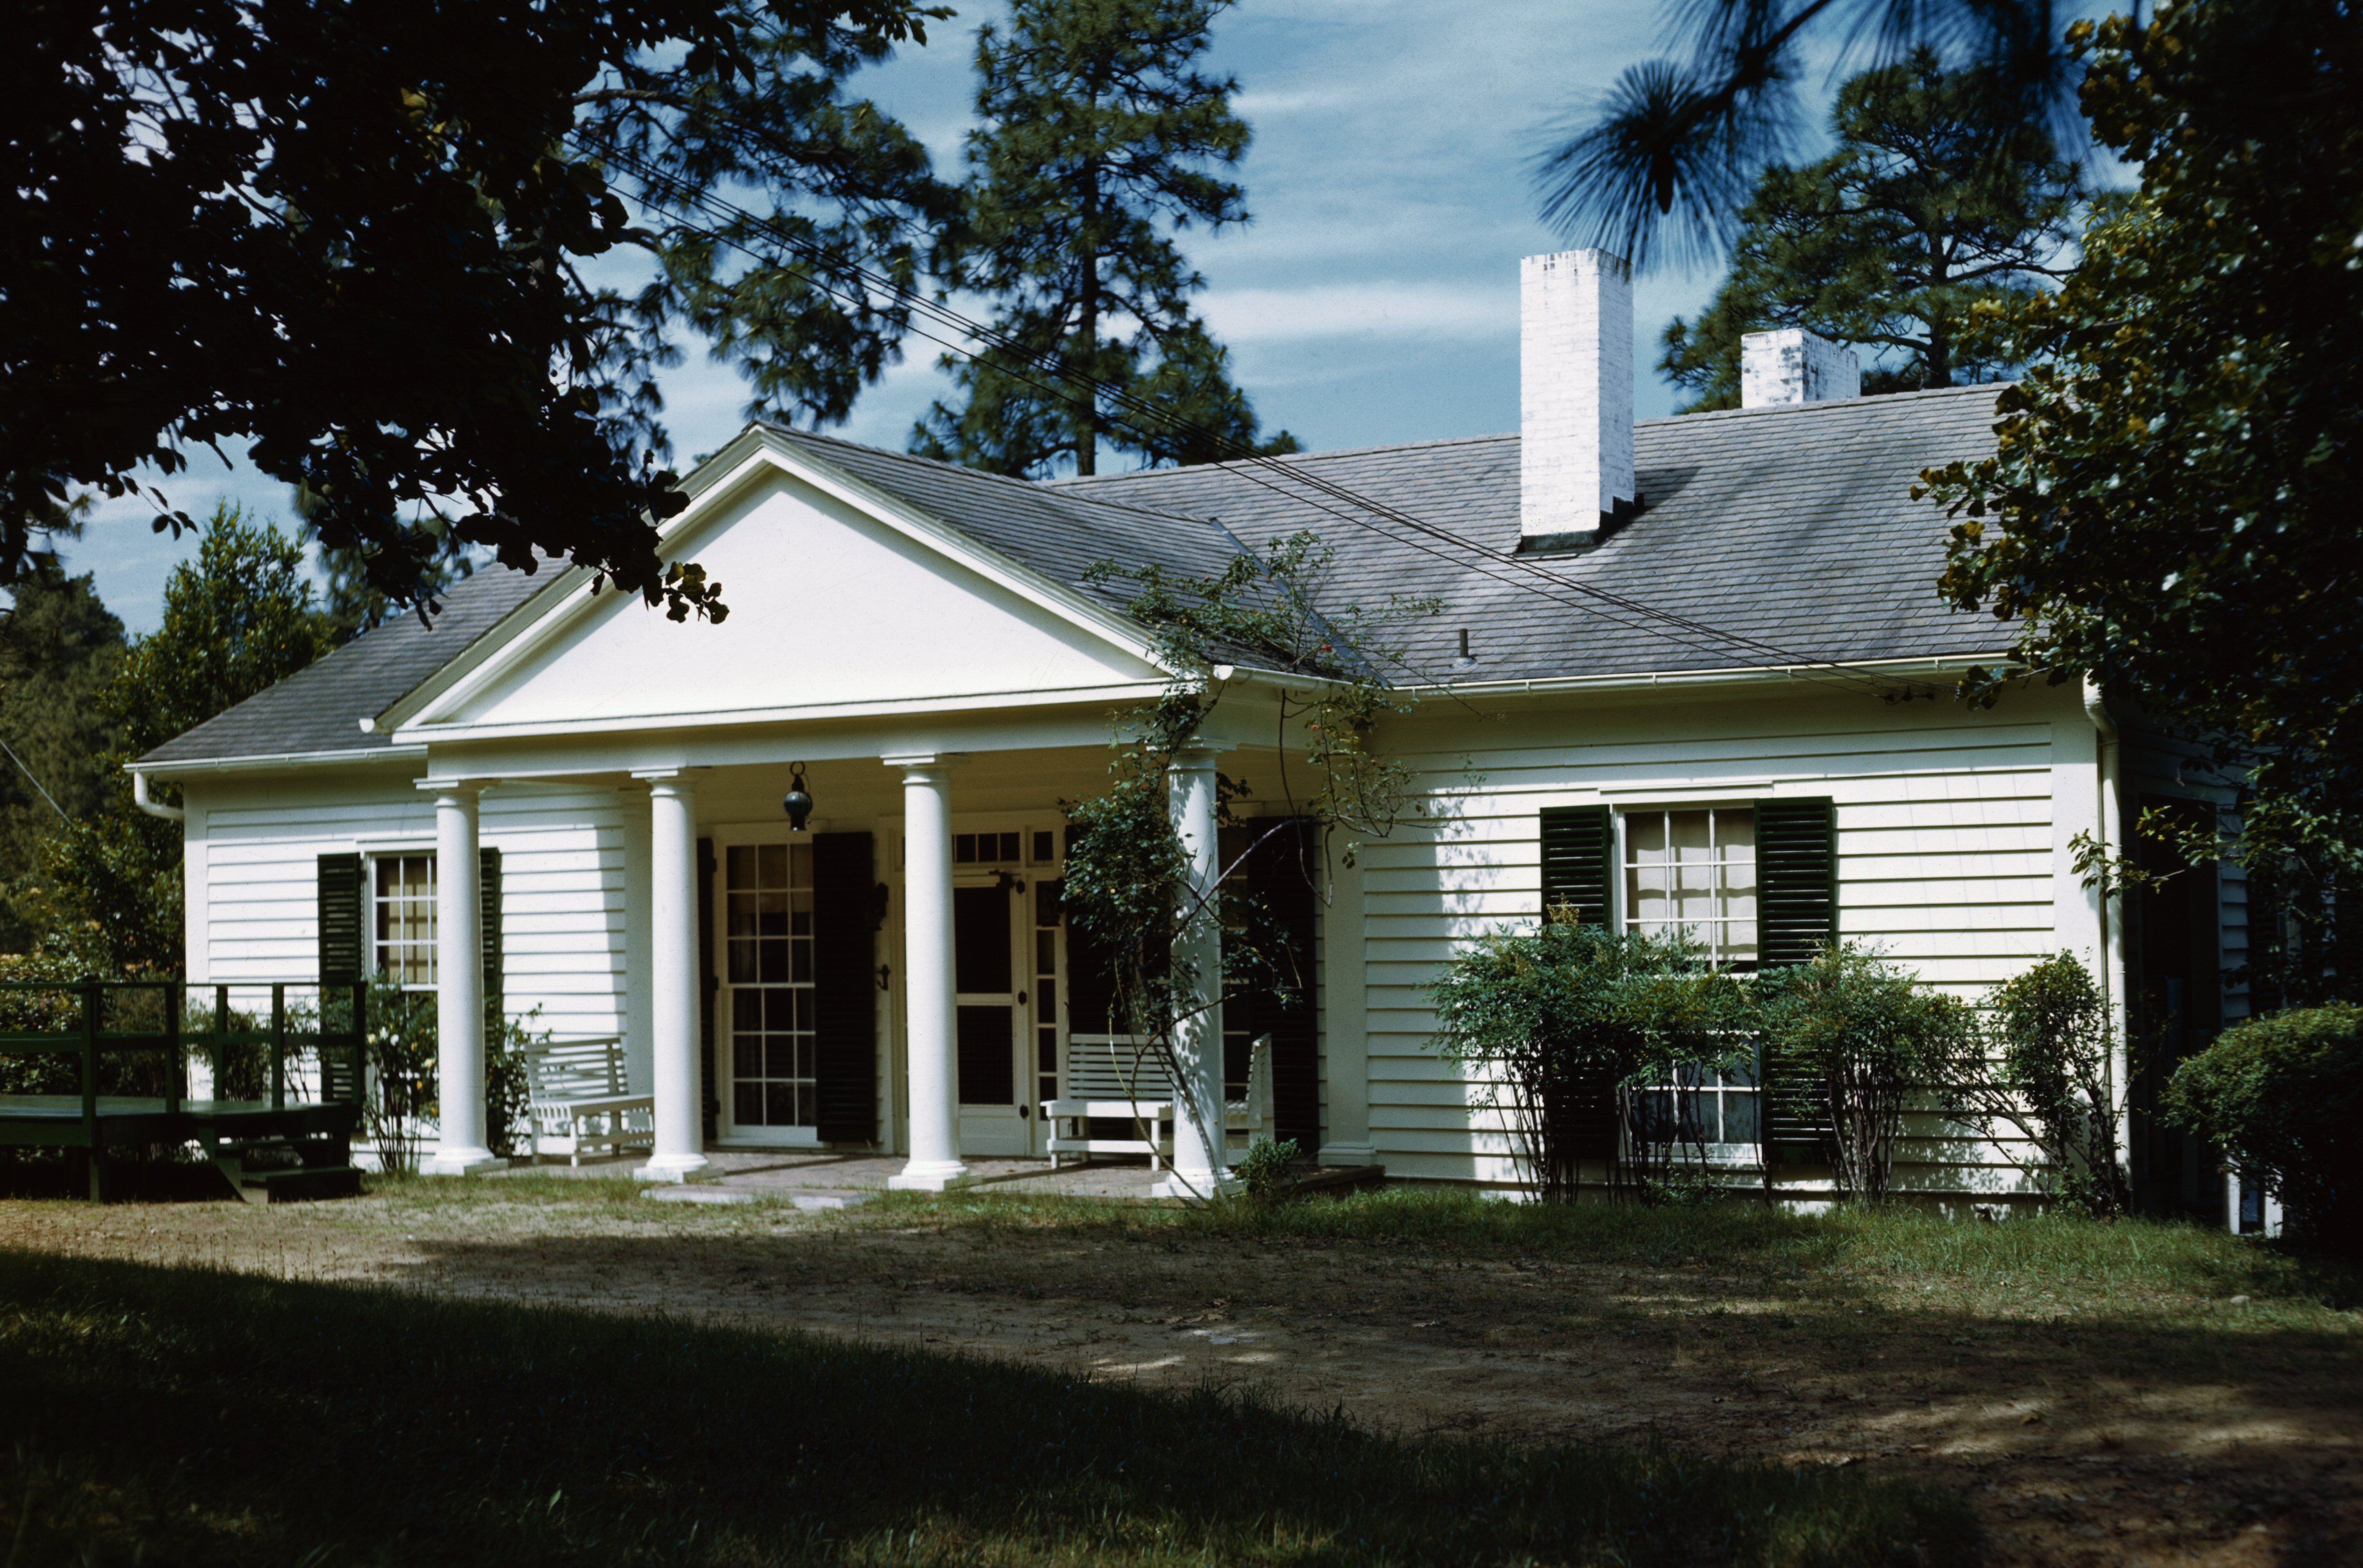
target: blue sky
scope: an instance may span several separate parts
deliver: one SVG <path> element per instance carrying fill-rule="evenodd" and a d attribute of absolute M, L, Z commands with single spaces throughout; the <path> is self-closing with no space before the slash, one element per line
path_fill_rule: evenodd
<path fill-rule="evenodd" d="M 1537 219 L 1527 164 L 1555 127 L 1579 116 L 1626 65 L 1659 51 L 1661 0 L 1486 0 L 1482 6 L 1419 0 L 1247 0 L 1219 23 L 1213 64 L 1239 79 L 1237 105 L 1256 139 L 1240 171 L 1255 222 L 1215 235 L 1193 231 L 1183 243 L 1210 284 L 1201 303 L 1265 423 L 1318 449 L 1510 430 L 1517 423 L 1516 260 L 1563 243 Z M 926 140 L 943 171 L 957 173 L 960 139 L 971 120 L 972 31 L 998 7 L 964 4 L 930 40 L 856 82 Z M 154 627 L 165 575 L 194 545 L 152 533 L 143 503 L 101 504 L 82 540 L 63 548 L 72 569 L 94 571 L 103 597 L 134 633 Z M 688 343 L 686 363 L 664 378 L 671 428 L 682 458 L 716 448 L 740 426 L 745 393 L 735 375 Z M 841 434 L 899 450 L 916 417 L 946 384 L 924 341 L 867 393 Z M 200 451 L 166 492 L 194 516 L 226 498 L 280 520 L 290 516 L 284 487 Z M 1647 275 L 1636 283 L 1637 348 L 1651 359 L 1658 332 L 1672 315 L 1693 312 L 1714 290 L 1714 272 Z M 1671 412 L 1673 397 L 1644 363 L 1636 406 L 1643 418 Z M 1817 98 L 1827 83 L 1817 73 L 1803 84 Z"/>

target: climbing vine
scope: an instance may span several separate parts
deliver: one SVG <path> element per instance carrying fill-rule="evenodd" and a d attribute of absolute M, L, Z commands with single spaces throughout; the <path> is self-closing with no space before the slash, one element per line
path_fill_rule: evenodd
<path fill-rule="evenodd" d="M 1151 567 L 1097 566 L 1093 580 L 1130 586 L 1129 613 L 1152 630 L 1154 657 L 1172 674 L 1155 701 L 1117 715 L 1107 782 L 1099 794 L 1065 804 L 1071 828 L 1062 898 L 1069 925 L 1105 966 L 1116 1026 L 1127 1043 L 1136 1099 L 1160 1099 L 1174 1085 L 1177 1114 L 1191 1119 L 1210 1148 L 1222 1148 L 1224 1107 L 1196 1104 L 1176 1045 L 1196 1016 L 1250 992 L 1310 988 L 1269 912 L 1251 897 L 1211 895 L 1193 884 L 1188 856 L 1171 816 L 1169 773 L 1242 676 L 1274 695 L 1275 814 L 1247 815 L 1238 807 L 1254 793 L 1245 776 L 1218 774 L 1216 820 L 1237 845 L 1218 868 L 1217 889 L 1279 832 L 1297 834 L 1286 874 L 1303 877 L 1323 902 L 1331 897 L 1327 867 L 1394 830 L 1410 800 L 1410 769 L 1372 748 L 1379 722 L 1414 704 L 1384 678 L 1403 661 L 1387 641 L 1390 629 L 1437 612 L 1434 602 L 1394 596 L 1378 609 L 1323 607 L 1323 587 L 1335 555 L 1315 536 L 1302 532 L 1237 558 L 1217 576 L 1193 579 Z M 1211 987 L 1175 949 L 1187 932 L 1203 919 L 1224 921 L 1222 975 Z"/>

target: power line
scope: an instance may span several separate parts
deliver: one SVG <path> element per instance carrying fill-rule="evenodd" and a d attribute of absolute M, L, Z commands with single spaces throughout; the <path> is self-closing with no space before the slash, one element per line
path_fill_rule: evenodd
<path fill-rule="evenodd" d="M 1888 680 L 1641 602 L 1623 594 L 1562 576 L 1528 558 L 1497 549 L 1366 496 L 1298 466 L 1286 463 L 1020 346 L 989 326 L 913 293 L 861 267 L 817 255 L 818 247 L 784 231 L 777 224 L 618 148 L 592 149 L 643 181 L 672 191 L 676 201 L 711 218 L 738 220 L 754 226 L 806 259 L 805 277 L 815 288 L 850 304 L 875 309 L 869 289 L 879 288 L 928 319 L 1137 416 L 1119 421 L 1144 435 L 1157 435 L 1136 421 L 1143 416 L 1236 455 L 1223 468 L 1288 499 L 1407 547 L 1568 608 L 1592 613 L 1627 631 L 1654 634 L 1711 657 L 1736 649 L 1799 672 L 1827 670 L 1837 681 L 1814 673 L 1804 678 L 1881 694 L 1913 690 L 1911 683 Z M 1520 575 L 1514 578 L 1378 527 L 1370 522 L 1270 480 L 1273 473 L 1343 504 L 1378 516 Z M 972 360 L 982 357 L 974 347 L 913 326 L 913 334 Z M 760 258 L 753 247 L 691 223 L 671 214 L 693 234 Z M 1040 392 L 1059 395 L 1061 390 L 1000 364 L 995 368 Z M 832 282 L 823 269 L 849 275 L 864 286 L 857 292 Z M 1644 625 L 1601 609 L 1603 604 L 1642 618 Z M 1579 602 L 1551 590 L 1567 590 L 1592 602 Z"/>

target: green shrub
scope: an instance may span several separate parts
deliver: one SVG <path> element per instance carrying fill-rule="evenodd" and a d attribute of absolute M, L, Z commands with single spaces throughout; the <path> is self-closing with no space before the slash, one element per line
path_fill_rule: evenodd
<path fill-rule="evenodd" d="M 2363 1006 L 2336 1003 L 2276 1014 L 2235 1026 L 2177 1070 L 2164 1097 L 2168 1119 L 2217 1145 L 2235 1167 L 2258 1180 L 2283 1202 L 2294 1237 L 2326 1250 L 2363 1256 Z"/>
<path fill-rule="evenodd" d="M 1681 1067 L 1736 1066 L 1746 1055 L 1747 999 L 1730 976 L 1710 970 L 1697 944 L 1685 936 L 1616 932 L 1578 922 L 1560 909 L 1532 933 L 1491 933 L 1458 957 L 1426 988 L 1439 1025 L 1433 1043 L 1446 1061 L 1472 1072 L 1511 1123 L 1514 1152 L 1543 1199 L 1574 1201 L 1584 1160 L 1603 1160 L 1614 1189 L 1647 1194 L 1666 1176 L 1681 1147 L 1647 1122 L 1643 1086 L 1673 1078 Z"/>
<path fill-rule="evenodd" d="M 1294 1139 L 1276 1142 L 1268 1137 L 1257 1137 L 1233 1169 L 1251 1198 L 1269 1200 L 1279 1197 L 1289 1185 L 1291 1167 L 1302 1151 Z"/>
<path fill-rule="evenodd" d="M 1914 1099 L 1932 1099 L 1948 1107 L 1958 1102 L 1961 1087 L 1982 1068 L 1975 1014 L 1964 1002 L 1922 987 L 1907 969 L 1875 952 L 1848 944 L 1825 949 L 1808 964 L 1768 972 L 1759 982 L 1758 1000 L 1768 1076 L 1802 1081 L 1834 1129 L 1838 1187 L 1847 1197 L 1876 1201 L 1887 1193 L 1906 1111 Z"/>
<path fill-rule="evenodd" d="M 2088 1215 L 2110 1219 L 2128 1212 L 2132 1195 L 2117 1136 L 2124 1101 L 2111 1062 L 2113 1043 L 2105 1003 L 2092 977 L 2073 955 L 2056 954 L 1995 988 L 1986 1025 L 1991 1049 L 1991 1071 L 1964 1085 L 1962 1121 L 1983 1132 L 2002 1121 L 2017 1129 L 2041 1154 L 2045 1185 Z"/>

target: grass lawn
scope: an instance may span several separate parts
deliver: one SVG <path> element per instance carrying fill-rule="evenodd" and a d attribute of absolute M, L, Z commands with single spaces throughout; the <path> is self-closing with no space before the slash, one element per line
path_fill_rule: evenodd
<path fill-rule="evenodd" d="M 1148 1393 L 972 1357 L 638 1317 L 435 1299 L 411 1291 L 240 1277 L 220 1271 L 0 1253 L 0 1404 L 11 1445 L 0 1461 L 0 1532 L 8 1562 L 963 1563 L 1299 1562 L 1942 1563 L 1970 1561 L 1976 1530 L 1960 1501 L 1911 1482 L 1635 1449 L 1384 1435 L 1233 1393 Z"/>
<path fill-rule="evenodd" d="M 629 1182 L 526 1176 L 384 1184 L 361 1199 L 318 1205 L 0 1203 L 0 1406 L 27 1441 L 0 1476 L 0 1551 L 28 1516 L 24 1563 L 93 1534 L 156 1561 L 1524 1561 L 2267 1564 L 2363 1561 L 2363 1278 L 2193 1226 L 2027 1218 L 1991 1225 L 1903 1209 L 1802 1218 L 1745 1203 L 1695 1209 L 1539 1209 L 1406 1188 L 1285 1207 L 1170 1210 L 985 1193 L 887 1198 L 839 1213 L 648 1202 Z"/>

